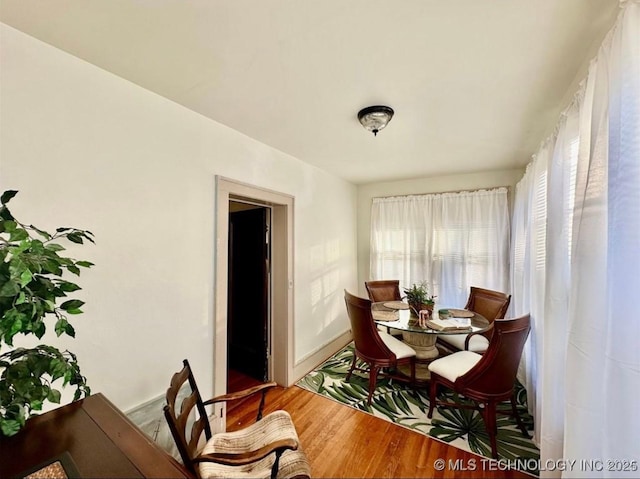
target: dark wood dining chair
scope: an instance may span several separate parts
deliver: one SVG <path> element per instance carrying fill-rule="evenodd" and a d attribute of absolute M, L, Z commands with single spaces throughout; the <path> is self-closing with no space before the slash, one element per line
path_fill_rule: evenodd
<path fill-rule="evenodd" d="M 511 402 L 511 414 L 515 417 L 524 437 L 530 437 L 517 411 L 514 393 L 514 386 L 517 372 L 523 349 L 530 330 L 530 314 L 513 319 L 499 319 L 494 321 L 493 333 L 486 353 L 482 355 L 469 351 L 460 351 L 436 360 L 429 364 L 430 378 L 430 402 L 428 417 L 432 418 L 434 407 L 441 406 L 477 409 L 481 413 L 489 436 L 493 458 L 498 458 L 497 445 L 497 425 L 496 420 L 497 404 L 507 400 Z M 438 388 L 444 386 L 473 401 L 473 405 L 437 401 Z"/>
<path fill-rule="evenodd" d="M 373 302 L 396 301 L 401 301 L 402 298 L 399 286 L 399 280 L 373 280 L 369 281 L 365 281 L 365 285 L 369 299 Z M 385 331 L 398 339 L 402 336 L 401 332 L 380 326 L 377 327 L 381 331 Z"/>
<path fill-rule="evenodd" d="M 365 285 L 369 299 L 373 302 L 394 301 L 398 301 L 402 299 L 399 286 L 399 280 L 373 280 L 369 281 L 365 281 Z"/>
<path fill-rule="evenodd" d="M 487 319 L 490 323 L 505 316 L 510 304 L 511 296 L 505 293 L 476 287 L 471 287 L 469 297 L 464 309 L 478 313 Z M 438 343 L 451 351 L 467 350 L 480 353 L 484 353 L 487 349 L 492 333 L 492 328 L 479 333 L 471 333 L 467 335 L 454 335 L 442 336 L 438 338 Z"/>
<path fill-rule="evenodd" d="M 259 478 L 310 478 L 309 462 L 301 448 L 296 430 L 288 412 L 279 409 L 263 417 L 266 392 L 278 384 L 272 382 L 263 384 L 241 391 L 215 397 L 203 402 L 189 363 L 185 358 L 182 370 L 173 375 L 167 392 L 164 413 L 184 465 L 196 478 L 219 478 L 236 477 Z M 212 433 L 205 406 L 242 399 L 257 394 L 262 394 L 257 413 L 256 422 L 241 430 L 230 432 Z M 202 439 L 206 440 L 205 445 L 200 444 Z"/>
<path fill-rule="evenodd" d="M 352 295 L 345 290 L 345 302 L 351 326 L 354 343 L 354 354 L 351 366 L 345 380 L 349 381 L 354 370 L 368 372 L 369 376 L 368 394 L 367 405 L 371 403 L 372 396 L 376 386 L 378 376 L 382 375 L 404 381 L 415 382 L 415 361 L 416 353 L 414 349 L 390 335 L 377 329 L 372 316 L 371 307 L 371 301 Z M 410 377 L 408 378 L 398 371 L 398 367 L 403 365 L 410 365 Z M 367 369 L 356 366 L 358 358 L 367 364 Z"/>

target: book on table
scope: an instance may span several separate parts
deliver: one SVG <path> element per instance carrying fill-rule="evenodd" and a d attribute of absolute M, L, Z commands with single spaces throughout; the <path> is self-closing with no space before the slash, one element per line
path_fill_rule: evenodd
<path fill-rule="evenodd" d="M 459 318 L 450 318 L 448 319 L 431 319 L 426 321 L 427 326 L 434 330 L 441 331 L 472 331 L 470 320 L 466 318 L 465 319 Z"/>

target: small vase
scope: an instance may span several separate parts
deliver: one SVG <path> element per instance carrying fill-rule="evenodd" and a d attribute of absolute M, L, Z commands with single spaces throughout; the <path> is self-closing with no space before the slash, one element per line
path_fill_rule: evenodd
<path fill-rule="evenodd" d="M 419 317 L 419 312 L 424 310 L 429 311 L 429 317 L 433 316 L 432 315 L 434 305 L 432 304 L 434 303 L 409 303 L 410 308 L 411 312 L 411 316 Z"/>

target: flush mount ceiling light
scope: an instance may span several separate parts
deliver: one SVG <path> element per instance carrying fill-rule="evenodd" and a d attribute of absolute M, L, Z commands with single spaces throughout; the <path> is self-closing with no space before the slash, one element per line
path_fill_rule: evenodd
<path fill-rule="evenodd" d="M 387 106 L 370 106 L 359 111 L 358 115 L 358 119 L 364 128 L 374 133 L 375 137 L 379 131 L 385 128 L 394 115 L 394 110 Z"/>

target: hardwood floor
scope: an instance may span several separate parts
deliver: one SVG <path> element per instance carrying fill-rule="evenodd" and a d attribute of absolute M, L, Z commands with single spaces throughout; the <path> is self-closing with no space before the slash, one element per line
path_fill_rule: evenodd
<path fill-rule="evenodd" d="M 518 471 L 504 470 L 500 465 L 485 458 L 461 450 L 412 431 L 297 387 L 279 388 L 268 392 L 265 413 L 282 408 L 290 413 L 296 426 L 301 443 L 310 461 L 314 478 L 346 478 L 350 477 L 369 478 L 529 478 L 533 477 Z M 254 421 L 258 401 L 257 397 L 228 411 L 227 430 L 241 429 Z M 444 461 L 444 470 L 438 470 L 434 466 L 439 459 Z"/>
<path fill-rule="evenodd" d="M 243 389 L 249 388 L 262 383 L 262 382 L 247 375 L 237 370 L 229 369 L 227 375 L 227 393 L 235 392 L 239 391 Z"/>

